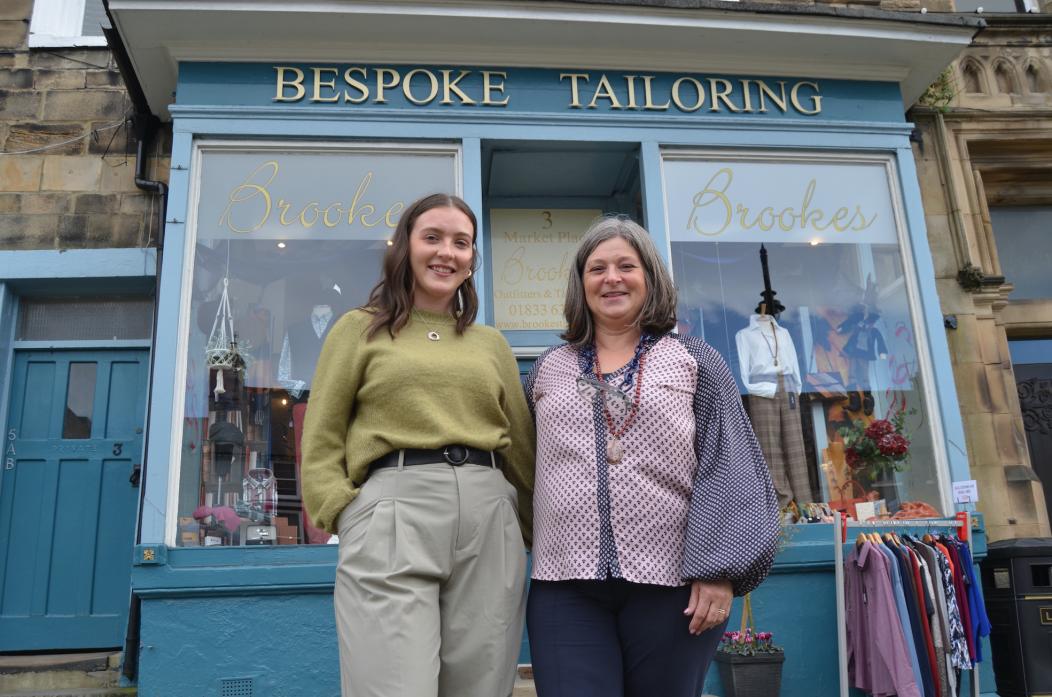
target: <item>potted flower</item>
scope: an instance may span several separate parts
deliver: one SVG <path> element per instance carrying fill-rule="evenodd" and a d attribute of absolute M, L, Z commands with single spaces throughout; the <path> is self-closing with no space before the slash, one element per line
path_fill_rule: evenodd
<path fill-rule="evenodd" d="M 775 697 L 779 694 L 782 666 L 784 659 L 783 649 L 773 643 L 771 632 L 757 632 L 753 620 L 750 595 L 746 594 L 743 600 L 742 621 L 740 631 L 725 632 L 715 656 L 726 697 Z"/>
<path fill-rule="evenodd" d="M 906 411 L 900 409 L 889 419 L 877 419 L 868 424 L 858 419 L 849 426 L 840 428 L 839 432 L 844 442 L 846 463 L 852 472 L 855 480 L 864 480 L 881 493 L 891 508 L 896 497 L 894 474 L 906 470 L 911 443 L 905 432 Z"/>

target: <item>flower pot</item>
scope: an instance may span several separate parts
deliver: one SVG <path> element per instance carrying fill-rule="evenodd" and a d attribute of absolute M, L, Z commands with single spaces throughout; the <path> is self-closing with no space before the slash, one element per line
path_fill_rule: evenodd
<path fill-rule="evenodd" d="M 750 656 L 720 652 L 716 652 L 715 659 L 719 667 L 720 678 L 724 689 L 725 697 L 775 697 L 779 696 L 782 665 L 784 661 L 784 653 L 761 654 Z"/>

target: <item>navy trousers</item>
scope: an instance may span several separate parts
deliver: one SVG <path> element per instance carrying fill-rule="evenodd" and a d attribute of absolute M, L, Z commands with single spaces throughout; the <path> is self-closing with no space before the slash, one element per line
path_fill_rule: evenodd
<path fill-rule="evenodd" d="M 725 628 L 726 622 L 695 637 L 688 632 L 689 619 L 682 613 L 689 603 L 690 586 L 670 587 L 632 583 L 618 579 L 605 580 L 531 581 L 528 601 L 527 622 L 537 697 L 697 697 L 701 694 L 706 673 Z"/>

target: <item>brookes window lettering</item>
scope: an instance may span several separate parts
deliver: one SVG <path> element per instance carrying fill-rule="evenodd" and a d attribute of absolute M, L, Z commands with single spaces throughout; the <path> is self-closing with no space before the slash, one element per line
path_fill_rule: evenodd
<path fill-rule="evenodd" d="M 338 145 L 246 145 L 242 143 L 206 143 L 197 150 L 194 171 L 199 172 L 189 218 L 191 271 L 184 304 L 185 350 L 181 429 L 176 458 L 181 461 L 177 545 L 186 546 L 329 543 L 331 535 L 312 526 L 301 506 L 299 474 L 302 429 L 316 361 L 327 333 L 343 313 L 363 304 L 379 277 L 381 260 L 403 209 L 418 197 L 435 192 L 460 192 L 459 151 L 452 146 Z"/>
<path fill-rule="evenodd" d="M 884 158 L 757 155 L 668 151 L 662 155 L 672 265 L 679 292 L 679 331 L 703 338 L 723 355 L 737 380 L 783 505 L 827 502 L 859 518 L 881 510 L 881 500 L 892 514 L 908 501 L 926 503 L 935 514 L 943 506 L 922 363 L 923 348 L 911 312 L 909 277 L 904 262 L 890 161 Z"/>

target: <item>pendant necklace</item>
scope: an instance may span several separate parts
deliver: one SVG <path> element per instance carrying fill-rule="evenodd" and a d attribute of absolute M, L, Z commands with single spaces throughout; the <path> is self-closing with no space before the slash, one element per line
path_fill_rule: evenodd
<path fill-rule="evenodd" d="M 439 341 L 441 337 L 438 331 L 433 328 L 420 314 L 414 307 L 413 312 L 415 317 L 429 329 L 427 336 L 428 339 L 435 342 Z"/>
<path fill-rule="evenodd" d="M 776 329 L 772 321 L 771 323 L 772 335 L 774 338 L 774 344 L 772 349 L 771 343 L 763 332 L 761 325 L 760 330 L 761 336 L 764 340 L 772 357 L 774 362 L 774 366 L 779 366 L 778 349 L 778 338 Z"/>
<path fill-rule="evenodd" d="M 620 463 L 624 455 L 624 450 L 620 442 L 620 437 L 624 435 L 635 420 L 639 409 L 643 374 L 646 355 L 642 352 L 646 338 L 645 334 L 640 340 L 633 358 L 627 369 L 623 386 L 630 384 L 634 373 L 635 383 L 634 396 L 628 413 L 620 428 L 615 428 L 614 419 L 604 398 L 603 403 L 603 411 L 609 437 L 607 442 L 606 453 L 608 462 L 612 464 Z M 598 354 L 596 349 L 594 367 L 596 377 L 601 383 L 603 380 Z"/>

